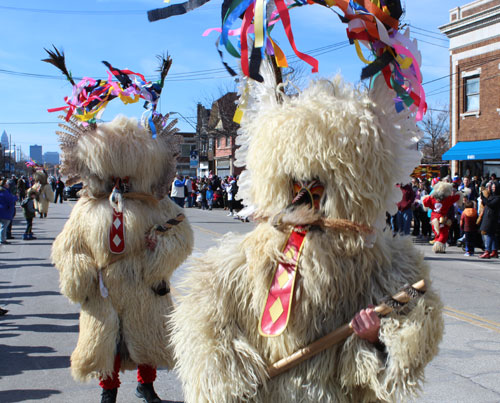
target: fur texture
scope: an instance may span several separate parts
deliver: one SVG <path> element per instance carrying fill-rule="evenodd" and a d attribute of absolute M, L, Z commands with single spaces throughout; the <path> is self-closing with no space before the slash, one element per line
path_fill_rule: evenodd
<path fill-rule="evenodd" d="M 49 209 L 49 203 L 54 200 L 54 194 L 51 187 L 47 182 L 47 174 L 43 171 L 35 171 L 33 174 L 33 178 L 35 182 L 33 188 L 36 192 L 37 196 L 34 201 L 34 206 L 37 211 L 42 214 L 47 214 Z"/>
<path fill-rule="evenodd" d="M 356 312 L 392 293 L 405 284 L 425 277 L 429 285 L 428 270 L 422 258 L 409 241 L 383 232 L 377 225 L 388 204 L 397 202 L 401 195 L 393 192 L 394 184 L 408 175 L 418 155 L 410 149 L 411 139 L 419 134 L 407 115 L 393 113 L 392 97 L 378 81 L 372 93 L 364 93 L 345 84 L 337 77 L 332 81 L 320 80 L 294 98 L 285 98 L 281 104 L 265 90 L 261 102 L 242 122 L 246 149 L 240 150 L 248 169 L 246 197 L 257 209 L 258 216 L 271 217 L 291 203 L 293 181 L 319 179 L 325 186 L 325 197 L 319 211 L 324 218 L 349 220 L 375 229 L 374 245 L 369 247 L 362 233 L 315 228 L 308 232 L 299 262 L 299 271 L 290 321 L 284 333 L 276 338 L 262 338 L 258 332 L 258 323 L 272 275 L 278 261 L 286 259 L 281 252 L 288 234 L 267 222 L 260 223 L 252 233 L 243 236 L 227 235 L 219 246 L 210 250 L 194 264 L 184 282 L 183 296 L 173 314 L 172 334 L 179 373 L 183 383 L 186 402 L 353 402 L 394 401 L 414 394 L 422 383 L 424 367 L 437 352 L 443 329 L 440 301 L 431 288 L 403 314 L 395 314 L 382 320 L 380 338 L 387 348 L 387 358 L 372 345 L 354 335 L 341 344 L 333 347 L 272 380 L 267 379 L 267 366 L 350 321 Z M 307 219 L 302 212 L 297 220 Z"/>
<path fill-rule="evenodd" d="M 112 208 L 107 198 L 112 186 L 111 177 L 130 177 L 131 192 L 153 193 L 172 180 L 175 163 L 168 139 L 152 139 L 149 132 L 139 127 L 136 120 L 120 117 L 108 124 L 100 125 L 95 133 L 90 134 L 78 142 L 78 154 L 72 161 L 80 161 L 80 173 L 85 185 L 83 195 L 75 206 L 67 223 L 53 244 L 52 259 L 60 273 L 60 291 L 74 302 L 81 304 L 79 343 L 71 357 L 72 374 L 76 380 L 86 380 L 92 377 L 106 377 L 112 374 L 115 353 L 119 350 L 122 360 L 122 369 L 133 369 L 139 364 L 172 367 L 173 363 L 167 328 L 166 316 L 172 308 L 171 294 L 161 295 L 154 291 L 164 282 L 168 285 L 172 273 L 191 252 L 193 241 L 192 231 L 186 220 L 159 236 L 154 251 L 146 248 L 145 235 L 154 225 L 163 224 L 183 211 L 168 198 L 153 203 L 124 198 L 125 254 L 113 263 L 109 247 L 108 233 L 112 223 Z M 99 270 L 110 295 L 106 298 L 102 297 L 99 286 Z"/>

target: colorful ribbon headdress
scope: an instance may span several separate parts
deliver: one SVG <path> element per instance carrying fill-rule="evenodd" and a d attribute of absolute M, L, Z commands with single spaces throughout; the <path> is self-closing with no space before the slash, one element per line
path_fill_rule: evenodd
<path fill-rule="evenodd" d="M 287 67 L 288 63 L 284 52 L 271 37 L 272 30 L 276 23 L 282 21 L 287 38 L 296 56 L 310 65 L 313 73 L 318 71 L 318 61 L 311 56 L 301 52 L 296 47 L 291 25 L 289 10 L 307 5 L 316 4 L 332 9 L 347 26 L 347 35 L 350 42 L 355 45 L 357 54 L 367 66 L 362 69 L 361 79 L 373 77 L 382 73 L 388 87 L 395 91 L 395 107 L 398 112 L 404 109 L 405 105 L 416 112 L 416 120 L 421 120 L 426 110 L 425 94 L 422 85 L 422 78 L 420 69 L 421 57 L 415 40 L 410 40 L 408 30 L 401 32 L 399 20 L 403 12 L 400 0 L 224 0 L 222 7 L 222 27 L 205 31 L 205 35 L 214 30 L 221 32 L 216 46 L 223 45 L 228 53 L 240 59 L 243 74 L 258 81 L 263 81 L 258 71 L 265 55 L 275 58 L 278 67 Z M 149 21 L 154 21 L 185 13 L 208 2 L 210 0 L 191 0 L 184 3 L 173 5 L 148 12 Z M 361 50 L 361 44 L 371 52 L 371 60 L 366 59 Z M 239 38 L 238 46 L 232 43 L 230 36 Z M 223 61 L 230 74 L 237 74 Z M 234 27 L 239 19 L 243 20 L 239 28 Z M 221 59 L 223 53 L 218 49 Z"/>
<path fill-rule="evenodd" d="M 135 103 L 142 99 L 146 100 L 144 107 L 150 112 L 148 122 L 153 135 L 156 136 L 156 127 L 153 123 L 152 117 L 157 115 L 156 109 L 167 75 L 173 60 L 168 56 L 158 56 L 160 63 L 160 80 L 153 82 L 147 81 L 143 75 L 126 69 L 122 70 L 114 67 L 110 63 L 103 61 L 108 69 L 108 79 L 106 80 L 83 77 L 77 84 L 66 66 L 64 53 L 54 47 L 54 51 L 45 49 L 50 57 L 42 60 L 57 67 L 66 77 L 73 86 L 72 96 L 63 98 L 67 106 L 48 109 L 49 112 L 66 111 L 65 121 L 69 121 L 72 116 L 81 122 L 91 123 L 100 118 L 108 103 L 117 97 L 125 104 Z"/>

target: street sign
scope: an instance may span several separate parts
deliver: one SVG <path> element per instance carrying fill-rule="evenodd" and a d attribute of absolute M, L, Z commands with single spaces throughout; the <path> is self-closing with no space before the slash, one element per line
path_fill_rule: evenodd
<path fill-rule="evenodd" d="M 199 164 L 199 159 L 198 152 L 194 150 L 190 152 L 190 168 L 198 168 Z"/>

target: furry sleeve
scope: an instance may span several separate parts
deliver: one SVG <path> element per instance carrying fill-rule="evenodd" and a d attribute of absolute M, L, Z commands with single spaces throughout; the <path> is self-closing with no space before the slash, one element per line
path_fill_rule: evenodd
<path fill-rule="evenodd" d="M 242 400 L 254 398 L 260 386 L 266 382 L 267 376 L 265 363 L 257 351 L 249 342 L 238 323 L 239 311 L 250 309 L 245 296 L 249 283 L 247 279 L 248 271 L 244 256 L 237 242 L 227 237 L 221 242 L 223 246 L 209 250 L 204 256 L 195 262 L 184 282 L 183 297 L 173 313 L 173 341 L 178 371 L 183 383 L 186 402 L 192 403 L 215 402 L 238 402 Z"/>
<path fill-rule="evenodd" d="M 422 258 L 415 249 L 406 244 L 399 256 L 393 256 L 393 272 L 379 273 L 385 277 L 374 280 L 379 284 L 395 282 L 410 283 L 424 277 L 429 288 L 426 294 L 409 306 L 409 311 L 401 314 L 394 314 L 382 319 L 379 337 L 386 349 L 386 354 L 382 354 L 371 344 L 353 335 L 344 344 L 341 361 L 341 381 L 344 388 L 354 395 L 363 390 L 361 401 L 374 399 L 387 402 L 398 401 L 405 401 L 409 395 L 415 395 L 420 388 L 424 375 L 424 368 L 438 352 L 438 345 L 441 340 L 443 332 L 442 305 L 439 298 L 431 289 L 427 271 Z M 394 293 L 396 287 L 389 292 Z"/>
<path fill-rule="evenodd" d="M 147 253 L 149 261 L 144 267 L 144 272 L 145 280 L 153 285 L 159 281 L 170 278 L 174 270 L 183 263 L 188 256 L 192 253 L 193 243 L 193 232 L 186 218 L 180 224 L 173 226 L 165 232 L 157 235 L 157 241 L 154 250 Z M 182 213 L 182 209 L 175 205 L 170 199 L 167 198 L 161 201 L 160 209 L 166 213 L 166 219 L 164 216 L 164 221 L 168 219 L 173 218 Z M 157 224 L 164 224 L 164 222 L 158 222 Z"/>
<path fill-rule="evenodd" d="M 60 289 L 62 293 L 75 303 L 82 303 L 90 295 L 98 292 L 98 273 L 96 265 L 90 254 L 85 241 L 84 235 L 81 230 L 81 219 L 77 217 L 78 206 L 75 206 L 69 219 L 66 223 L 62 231 L 57 237 L 52 246 L 52 261 L 60 273 Z"/>

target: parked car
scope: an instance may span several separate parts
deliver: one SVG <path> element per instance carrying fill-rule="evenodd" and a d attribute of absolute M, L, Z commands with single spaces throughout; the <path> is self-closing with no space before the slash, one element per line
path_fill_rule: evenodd
<path fill-rule="evenodd" d="M 76 199 L 80 198 L 78 192 L 82 189 L 83 185 L 84 184 L 80 182 L 80 183 L 73 184 L 75 185 L 65 187 L 63 191 L 63 197 L 65 201 L 69 199 Z"/>

